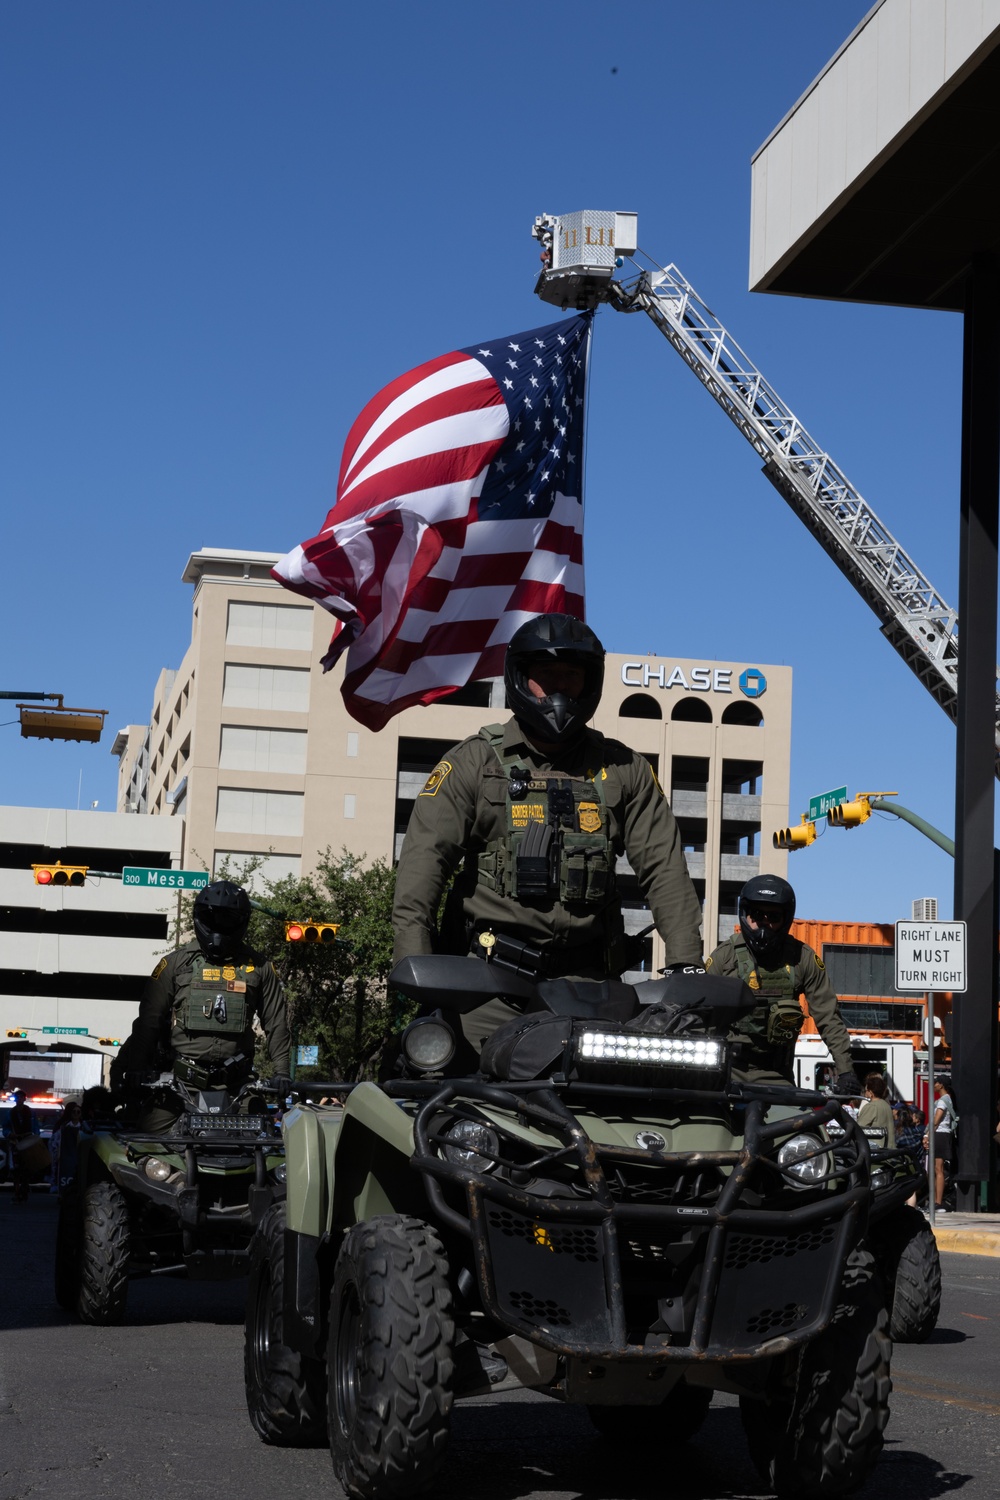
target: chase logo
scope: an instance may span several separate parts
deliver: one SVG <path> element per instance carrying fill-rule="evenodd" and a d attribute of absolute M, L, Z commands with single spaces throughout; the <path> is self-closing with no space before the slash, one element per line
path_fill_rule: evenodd
<path fill-rule="evenodd" d="M 754 668 L 746 668 L 739 677 L 739 686 L 744 695 L 750 698 L 759 698 L 765 694 L 767 686 L 765 675 L 758 669 Z"/>

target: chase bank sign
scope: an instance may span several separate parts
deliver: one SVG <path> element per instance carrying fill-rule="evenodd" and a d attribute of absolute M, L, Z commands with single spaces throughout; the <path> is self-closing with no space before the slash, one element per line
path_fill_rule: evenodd
<path fill-rule="evenodd" d="M 661 689 L 679 688 L 685 691 L 730 694 L 734 692 L 732 681 L 734 669 L 700 667 L 690 668 L 687 674 L 679 664 L 670 669 L 666 665 L 653 666 L 648 662 L 625 662 L 621 669 L 621 680 L 626 687 L 647 689 L 654 684 Z M 767 689 L 766 677 L 760 669 L 748 666 L 738 677 L 738 688 L 747 698 L 756 699 L 762 697 Z"/>

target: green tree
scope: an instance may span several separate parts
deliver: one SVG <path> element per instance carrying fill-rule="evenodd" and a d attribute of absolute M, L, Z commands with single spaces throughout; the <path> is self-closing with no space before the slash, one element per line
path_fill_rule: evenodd
<path fill-rule="evenodd" d="M 386 980 L 392 965 L 392 906 L 395 872 L 382 858 L 370 864 L 345 849 L 337 857 L 328 848 L 312 876 L 271 881 L 261 875 L 259 859 L 219 870 L 216 877 L 231 879 L 248 887 L 257 906 L 252 914 L 248 937 L 251 947 L 275 964 L 285 987 L 293 1046 L 318 1045 L 318 1065 L 297 1070 L 301 1078 L 352 1081 L 374 1074 L 383 1045 L 405 1017 L 388 995 Z M 337 943 L 286 942 L 284 920 L 335 922 L 339 924 Z M 266 1076 L 272 1069 L 265 1048 L 258 1046 L 258 1070 Z M 186 923 L 190 928 L 190 903 Z"/>

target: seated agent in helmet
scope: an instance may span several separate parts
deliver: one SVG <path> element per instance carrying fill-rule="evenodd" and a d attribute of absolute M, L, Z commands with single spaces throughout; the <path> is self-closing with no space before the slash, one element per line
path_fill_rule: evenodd
<path fill-rule="evenodd" d="M 795 1043 L 804 1020 L 798 997 L 804 993 L 812 1018 L 833 1058 L 837 1074 L 832 1092 L 860 1096 L 861 1085 L 852 1068 L 849 1036 L 839 1011 L 838 997 L 829 980 L 823 962 L 810 947 L 788 933 L 795 913 L 795 892 L 781 877 L 760 875 L 743 886 L 738 902 L 739 932 L 718 946 L 707 961 L 707 968 L 723 976 L 739 976 L 761 999 L 760 1005 L 739 1023 L 731 1038 L 746 1043 L 742 1065 L 733 1072 L 738 1080 L 754 1082 L 794 1082 L 793 1063 Z"/>
<path fill-rule="evenodd" d="M 667 965 L 701 964 L 700 907 L 685 864 L 677 825 L 647 760 L 586 726 L 601 702 L 605 650 L 594 633 L 574 616 L 546 614 L 528 621 L 512 636 L 505 658 L 505 687 L 513 717 L 505 724 L 489 725 L 447 753 L 416 798 L 398 866 L 393 915 L 396 959 L 433 952 L 502 956 L 507 939 L 530 946 L 523 967 L 544 977 L 608 978 L 630 965 L 615 874 L 615 860 L 625 852 L 666 944 Z M 512 1012 L 497 1002 L 464 1019 L 464 1033 L 476 1048 Z M 439 934 L 435 927 L 440 899 L 454 875 Z"/>
<path fill-rule="evenodd" d="M 254 1051 L 253 1016 L 257 1014 L 264 1031 L 279 1088 L 289 1070 L 289 1040 L 283 991 L 275 969 L 245 945 L 251 908 L 245 890 L 230 881 L 218 881 L 203 888 L 194 899 L 193 916 L 196 938 L 162 958 L 148 979 L 133 1028 L 112 1066 L 112 1087 L 121 1089 L 126 1075 L 179 1065 L 178 1073 L 195 1087 L 217 1086 L 238 1087 L 250 1072 Z M 145 1111 L 140 1122 L 144 1130 L 167 1130 L 184 1108 L 179 1094 L 170 1094 Z M 222 1065 L 241 1053 L 245 1061 L 227 1070 Z"/>

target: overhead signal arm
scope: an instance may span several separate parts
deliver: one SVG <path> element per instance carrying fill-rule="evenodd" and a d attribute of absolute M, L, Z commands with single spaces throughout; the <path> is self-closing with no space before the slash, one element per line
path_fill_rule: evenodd
<path fill-rule="evenodd" d="M 652 264 L 627 281 L 615 280 L 604 266 L 584 214 L 557 217 L 542 215 L 532 231 L 543 247 L 543 269 L 535 289 L 543 299 L 561 306 L 592 306 L 604 301 L 620 312 L 645 312 L 763 460 L 767 477 L 878 617 L 883 634 L 953 721 L 957 718 L 958 617 L 835 463 L 813 439 L 676 267 Z M 562 224 L 581 219 L 580 249 L 567 250 Z M 1000 752 L 1000 689 L 995 704 L 995 742 Z M 624 252 L 638 265 L 629 246 Z M 615 216 L 591 215 L 594 221 Z M 1000 753 L 995 768 L 1000 778 Z"/>

